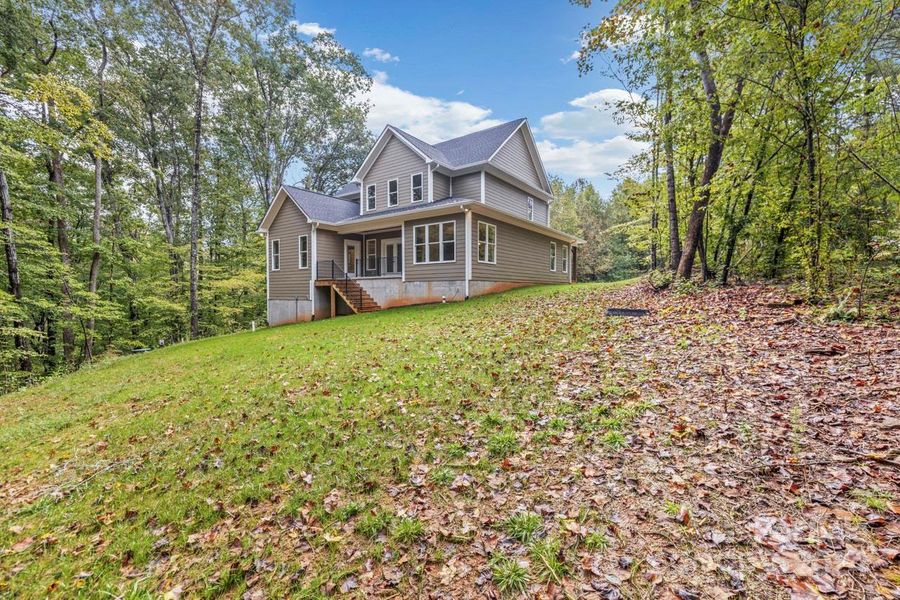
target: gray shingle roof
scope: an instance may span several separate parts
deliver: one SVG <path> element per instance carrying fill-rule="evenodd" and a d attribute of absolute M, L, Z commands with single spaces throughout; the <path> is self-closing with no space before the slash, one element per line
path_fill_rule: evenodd
<path fill-rule="evenodd" d="M 284 188 L 292 199 L 309 218 L 332 223 L 346 219 L 359 214 L 359 202 L 334 197 L 284 184 Z"/>
<path fill-rule="evenodd" d="M 359 183 L 355 182 L 348 182 L 341 187 L 333 196 L 341 198 L 348 196 L 354 195 L 358 197 L 360 193 L 360 188 Z"/>
<path fill-rule="evenodd" d="M 510 122 L 438 143 L 434 147 L 445 156 L 450 167 L 457 167 L 474 163 L 487 161 L 506 140 L 526 119 L 521 118 Z"/>
<path fill-rule="evenodd" d="M 430 203 L 421 203 L 411 204 L 391 209 L 383 210 L 361 214 L 357 214 L 342 221 L 342 223 L 347 223 L 366 218 L 373 217 L 381 217 L 421 209 L 433 207 L 437 205 L 450 204 L 454 202 L 470 201 L 472 200 L 454 197 L 447 197 L 442 199 L 434 201 Z"/>
<path fill-rule="evenodd" d="M 437 161 L 451 168 L 456 168 L 466 165 L 487 161 L 506 140 L 526 119 L 520 118 L 500 125 L 434 144 L 429 144 L 404 131 L 392 126 L 395 131 L 424 154 Z"/>

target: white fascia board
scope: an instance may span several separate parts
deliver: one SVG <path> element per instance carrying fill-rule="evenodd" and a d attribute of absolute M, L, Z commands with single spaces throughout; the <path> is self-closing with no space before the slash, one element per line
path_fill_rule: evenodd
<path fill-rule="evenodd" d="M 475 203 L 470 207 L 473 212 L 497 219 L 518 227 L 543 234 L 573 245 L 580 245 L 586 242 L 575 236 L 538 223 L 539 222 L 530 221 L 501 209 L 492 206 L 488 204 Z"/>

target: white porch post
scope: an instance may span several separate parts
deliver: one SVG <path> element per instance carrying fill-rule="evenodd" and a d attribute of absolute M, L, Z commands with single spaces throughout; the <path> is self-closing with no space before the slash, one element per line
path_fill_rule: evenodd
<path fill-rule="evenodd" d="M 429 162 L 428 167 L 428 202 L 430 203 L 434 201 L 433 194 L 433 173 L 432 166 Z"/>
<path fill-rule="evenodd" d="M 485 195 L 485 172 L 483 169 L 480 173 L 480 202 L 484 204 L 486 200 Z"/>
<path fill-rule="evenodd" d="M 472 246 L 471 241 L 472 219 L 472 211 L 467 209 L 465 212 L 465 272 L 464 297 L 468 300 L 470 293 L 470 281 L 472 274 Z"/>
<path fill-rule="evenodd" d="M 406 248 L 405 227 L 405 221 L 401 223 L 401 281 L 405 283 L 405 277 L 406 263 L 407 261 L 405 249 Z"/>

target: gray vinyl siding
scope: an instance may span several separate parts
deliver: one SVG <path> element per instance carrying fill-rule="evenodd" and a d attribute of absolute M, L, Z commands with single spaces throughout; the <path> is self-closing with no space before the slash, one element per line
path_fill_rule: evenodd
<path fill-rule="evenodd" d="M 361 190 L 361 201 L 364 213 L 372 214 L 377 211 L 409 205 L 411 201 L 411 175 L 421 173 L 423 181 L 422 199 L 421 204 L 427 204 L 428 186 L 428 171 L 425 161 L 405 144 L 393 136 L 386 144 L 375 160 L 370 170 L 366 173 Z M 397 205 L 393 207 L 388 205 L 388 180 L 397 179 L 399 195 Z M 367 189 L 373 182 L 376 186 L 376 209 L 372 211 L 367 210 Z"/>
<path fill-rule="evenodd" d="M 338 266 L 343 267 L 343 243 L 344 237 L 331 230 L 318 229 L 316 235 L 316 240 L 317 262 L 327 263 L 332 260 L 336 261 Z"/>
<path fill-rule="evenodd" d="M 471 238 L 472 248 L 472 280 L 479 281 L 549 283 L 565 283 L 569 281 L 569 273 L 562 272 L 562 253 L 569 249 L 569 245 L 559 240 L 504 222 L 473 214 Z M 478 263 L 478 224 L 479 220 L 497 226 L 496 264 Z M 553 240 L 557 245 L 557 268 L 555 272 L 550 271 L 550 244 Z"/>
<path fill-rule="evenodd" d="M 481 195 L 481 171 L 460 176 L 454 177 L 452 183 L 452 194 L 454 198 L 471 199 L 480 201 Z"/>
<path fill-rule="evenodd" d="M 543 184 L 526 145 L 523 130 L 519 129 L 498 151 L 492 162 L 502 169 L 519 178 L 538 189 L 543 189 Z"/>
<path fill-rule="evenodd" d="M 549 225 L 548 217 L 549 213 L 547 203 L 539 198 L 535 198 L 525 191 L 521 190 L 514 186 L 487 173 L 485 184 L 485 203 L 527 220 L 527 198 L 531 196 L 534 200 L 534 221 L 543 225 Z"/>
<path fill-rule="evenodd" d="M 405 221 L 404 256 L 406 281 L 460 281 L 465 279 L 465 242 L 464 219 L 463 214 L 439 216 L 423 219 Z M 456 242 L 455 251 L 455 262 L 425 264 L 414 264 L 414 244 L 413 231 L 415 225 L 444 222 L 447 221 L 455 221 L 455 238 Z"/>
<path fill-rule="evenodd" d="M 433 187 L 433 200 L 439 200 L 450 196 L 450 179 L 448 176 L 438 173 L 431 173 L 434 180 Z"/>
<path fill-rule="evenodd" d="M 311 226 L 303 214 L 291 200 L 285 200 L 275 217 L 269 229 L 269 263 L 266 267 L 269 271 L 269 300 L 309 300 L 309 285 L 312 269 L 299 269 L 299 235 L 311 235 Z M 271 267 L 271 242 L 276 239 L 280 240 L 280 269 L 274 272 Z M 312 252 L 312 241 L 310 236 L 309 248 Z M 310 253 L 311 266 L 313 257 Z"/>

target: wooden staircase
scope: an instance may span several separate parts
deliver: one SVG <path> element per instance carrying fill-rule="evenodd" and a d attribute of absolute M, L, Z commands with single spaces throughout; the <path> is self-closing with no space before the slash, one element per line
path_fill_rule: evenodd
<path fill-rule="evenodd" d="M 348 305 L 356 313 L 361 313 L 378 311 L 382 309 L 358 282 L 352 279 L 341 279 L 337 280 L 326 280 L 321 282 L 331 286 L 332 290 L 338 294 Z"/>

